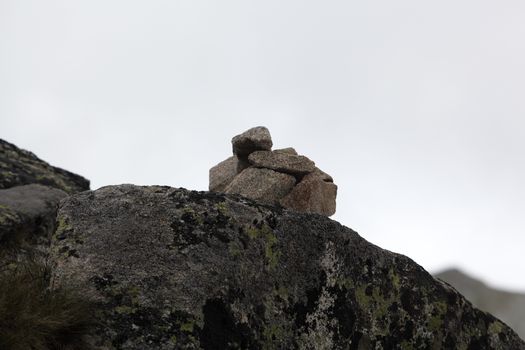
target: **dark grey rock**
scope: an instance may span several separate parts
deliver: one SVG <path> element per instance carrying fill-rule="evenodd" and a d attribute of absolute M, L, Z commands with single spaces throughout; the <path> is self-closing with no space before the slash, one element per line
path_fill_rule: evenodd
<path fill-rule="evenodd" d="M 273 170 L 258 168 L 247 168 L 234 178 L 232 182 L 225 188 L 224 193 L 231 194 L 238 194 L 268 204 L 278 204 L 280 199 L 289 193 L 297 182 L 293 176 L 273 171 Z"/>
<path fill-rule="evenodd" d="M 477 310 L 460 294 L 446 283 L 438 281 L 407 257 L 389 252 L 369 243 L 353 231 L 323 216 L 304 214 L 258 204 L 245 198 L 208 192 L 196 192 L 157 186 L 145 187 L 122 185 L 76 194 L 62 202 L 58 216 L 60 225 L 53 237 L 51 259 L 55 266 L 53 278 L 55 285 L 65 283 L 79 287 L 100 303 L 99 328 L 93 333 L 93 342 L 101 349 L 371 349 L 525 349 L 525 344 L 509 327 L 489 314 Z"/>
<path fill-rule="evenodd" d="M 69 193 L 73 193 L 86 190 L 89 190 L 89 180 L 70 172 L 50 165 L 32 153 L 21 149 L 12 144 L 0 139 L 0 189 L 4 189 L 22 185 L 37 183 L 51 187 L 57 188 Z"/>
<path fill-rule="evenodd" d="M 248 156 L 251 152 L 258 150 L 270 150 L 273 144 L 269 130 L 263 126 L 259 126 L 250 129 L 234 137 L 232 140 L 233 153 L 240 158 L 244 158 Z"/>
<path fill-rule="evenodd" d="M 481 281 L 457 269 L 448 269 L 437 274 L 434 276 L 450 284 L 468 299 L 473 305 L 482 310 L 491 313 L 509 325 L 523 340 L 525 337 L 525 293 L 517 293 L 494 288 L 487 285 Z"/>
<path fill-rule="evenodd" d="M 0 190 L 0 250 L 4 244 L 14 245 L 18 246 L 23 244 L 27 246 L 44 245 L 48 244 L 52 233 L 54 232 L 56 215 L 59 201 L 68 195 L 62 190 L 37 184 L 32 184 Z"/>
<path fill-rule="evenodd" d="M 271 169 L 280 172 L 297 176 L 305 175 L 315 170 L 315 163 L 306 157 L 287 153 L 267 151 L 255 151 L 249 155 L 248 160 L 253 166 L 262 168 Z"/>

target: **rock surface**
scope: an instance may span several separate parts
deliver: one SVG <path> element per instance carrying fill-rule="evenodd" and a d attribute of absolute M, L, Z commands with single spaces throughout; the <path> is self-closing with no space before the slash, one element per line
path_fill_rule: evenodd
<path fill-rule="evenodd" d="M 55 228 L 55 222 L 58 204 L 67 194 L 61 190 L 37 184 L 32 184 L 0 190 L 0 247 L 7 242 L 12 243 L 19 243 L 26 241 L 32 245 L 36 245 L 49 243 L 49 240 Z"/>
<path fill-rule="evenodd" d="M 288 154 L 298 155 L 297 151 L 292 147 L 288 147 L 286 148 L 273 150 L 273 152 L 277 153 L 281 153 Z"/>
<path fill-rule="evenodd" d="M 239 197 L 209 192 L 196 192 L 159 186 L 143 187 L 123 184 L 77 194 L 62 201 L 58 216 L 59 226 L 53 237 L 51 259 L 55 267 L 52 282 L 76 285 L 101 304 L 100 324 L 91 340 L 99 349 L 392 349 L 525 349 L 525 344 L 510 328 L 489 314 L 477 310 L 450 286 L 435 279 L 409 258 L 382 249 L 367 242 L 355 232 L 323 216 L 305 214 L 264 205 Z"/>
<path fill-rule="evenodd" d="M 210 191 L 219 192 L 223 192 L 225 189 L 233 180 L 238 173 L 239 162 L 237 156 L 232 156 L 216 165 L 210 169 L 209 174 L 209 187 Z"/>
<path fill-rule="evenodd" d="M 308 213 L 316 213 L 329 216 L 335 214 L 336 206 L 337 185 L 333 184 L 332 177 L 316 167 L 314 162 L 304 156 L 298 154 L 295 149 L 291 147 L 271 151 L 272 141 L 268 129 L 264 127 L 256 127 L 236 136 L 232 140 L 234 156 L 229 158 L 210 169 L 209 178 L 209 187 L 210 191 L 242 195 L 249 198 L 273 204 L 279 203 L 287 208 Z M 312 178 L 316 181 L 299 183 L 293 191 L 289 187 L 291 183 L 289 174 L 295 178 L 294 184 L 306 178 Z M 249 170 L 253 168 L 261 168 L 267 172 Z M 330 185 L 319 181 L 330 182 Z"/>
<path fill-rule="evenodd" d="M 280 199 L 287 195 L 294 187 L 296 181 L 294 177 L 290 175 L 277 172 L 269 169 L 257 168 L 248 168 L 241 172 L 225 189 L 223 193 L 232 194 L 239 194 L 267 204 L 278 204 Z"/>
<path fill-rule="evenodd" d="M 31 152 L 23 150 L 12 144 L 0 139 L 0 189 L 10 188 L 16 186 L 36 183 L 60 189 L 66 192 L 71 193 L 87 190 L 89 190 L 89 181 L 80 176 L 60 168 L 54 167 L 39 158 Z"/>
<path fill-rule="evenodd" d="M 302 181 L 296 185 L 290 193 L 281 199 L 280 203 L 285 207 L 301 212 L 324 213 L 329 216 L 334 214 L 336 210 L 336 204 L 335 200 L 337 193 L 337 186 L 331 182 L 326 182 L 323 174 L 317 173 L 313 173 L 304 177 Z"/>
<path fill-rule="evenodd" d="M 251 153 L 258 150 L 271 150 L 272 145 L 273 145 L 270 133 L 267 128 L 262 126 L 258 126 L 250 129 L 236 136 L 232 139 L 233 153 L 238 156 L 242 158 L 247 156 Z"/>
<path fill-rule="evenodd" d="M 450 284 L 466 297 L 473 305 L 482 310 L 490 313 L 499 318 L 513 328 L 522 339 L 525 339 L 525 293 L 519 293 L 493 288 L 457 269 L 451 269 L 440 272 L 434 276 Z"/>
<path fill-rule="evenodd" d="M 296 155 L 288 153 L 267 151 L 255 151 L 249 155 L 248 159 L 251 164 L 256 167 L 265 168 L 277 171 L 278 172 L 289 174 L 297 176 L 305 175 L 314 171 L 316 167 L 314 162 L 304 156 Z"/>

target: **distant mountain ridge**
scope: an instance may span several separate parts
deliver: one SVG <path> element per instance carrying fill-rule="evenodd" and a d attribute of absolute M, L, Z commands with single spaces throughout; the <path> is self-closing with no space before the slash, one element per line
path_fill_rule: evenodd
<path fill-rule="evenodd" d="M 472 277 L 458 269 L 449 269 L 433 275 L 436 277 L 448 283 L 454 287 L 478 308 L 484 311 L 491 313 L 505 322 L 518 333 L 522 339 L 525 339 L 525 293 L 518 293 L 510 292 L 490 287 L 481 281 Z"/>

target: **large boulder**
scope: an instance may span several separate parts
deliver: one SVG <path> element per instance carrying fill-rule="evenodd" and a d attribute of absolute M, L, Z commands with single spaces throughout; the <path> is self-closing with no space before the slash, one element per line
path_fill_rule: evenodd
<path fill-rule="evenodd" d="M 17 186 L 36 183 L 60 189 L 68 193 L 73 193 L 86 190 L 89 190 L 89 181 L 83 177 L 60 168 L 52 166 L 45 162 L 29 151 L 23 150 L 12 144 L 0 139 L 0 190 Z"/>
<path fill-rule="evenodd" d="M 58 204 L 67 194 L 61 190 L 37 184 L 32 184 L 0 190 L 0 246 L 5 243 L 16 243 L 17 245 L 22 242 L 33 243 L 39 244 L 45 242 L 49 243 L 50 236 L 54 232 L 56 215 Z"/>
<path fill-rule="evenodd" d="M 52 239 L 53 285 L 70 285 L 81 289 L 84 295 L 99 303 L 99 327 L 92 333 L 91 342 L 98 349 L 422 349 L 525 349 L 525 343 L 506 325 L 491 315 L 477 310 L 448 284 L 437 280 L 409 258 L 382 249 L 369 243 L 353 231 L 323 216 L 306 214 L 263 205 L 242 197 L 156 186 L 146 187 L 120 185 L 76 194 L 62 201 L 58 215 L 59 226 Z"/>

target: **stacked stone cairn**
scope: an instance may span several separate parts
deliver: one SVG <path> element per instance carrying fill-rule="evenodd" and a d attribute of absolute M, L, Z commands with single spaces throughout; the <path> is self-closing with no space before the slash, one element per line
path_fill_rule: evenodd
<path fill-rule="evenodd" d="M 233 155 L 210 169 L 209 176 L 209 190 L 229 194 L 238 194 L 267 204 L 278 205 L 300 212 L 316 213 L 328 216 L 335 214 L 336 206 L 337 187 L 333 182 L 332 177 L 316 167 L 314 162 L 304 156 L 300 155 L 292 148 L 277 149 L 272 151 L 273 144 L 269 130 L 265 127 L 259 126 L 250 129 L 232 138 Z"/>

